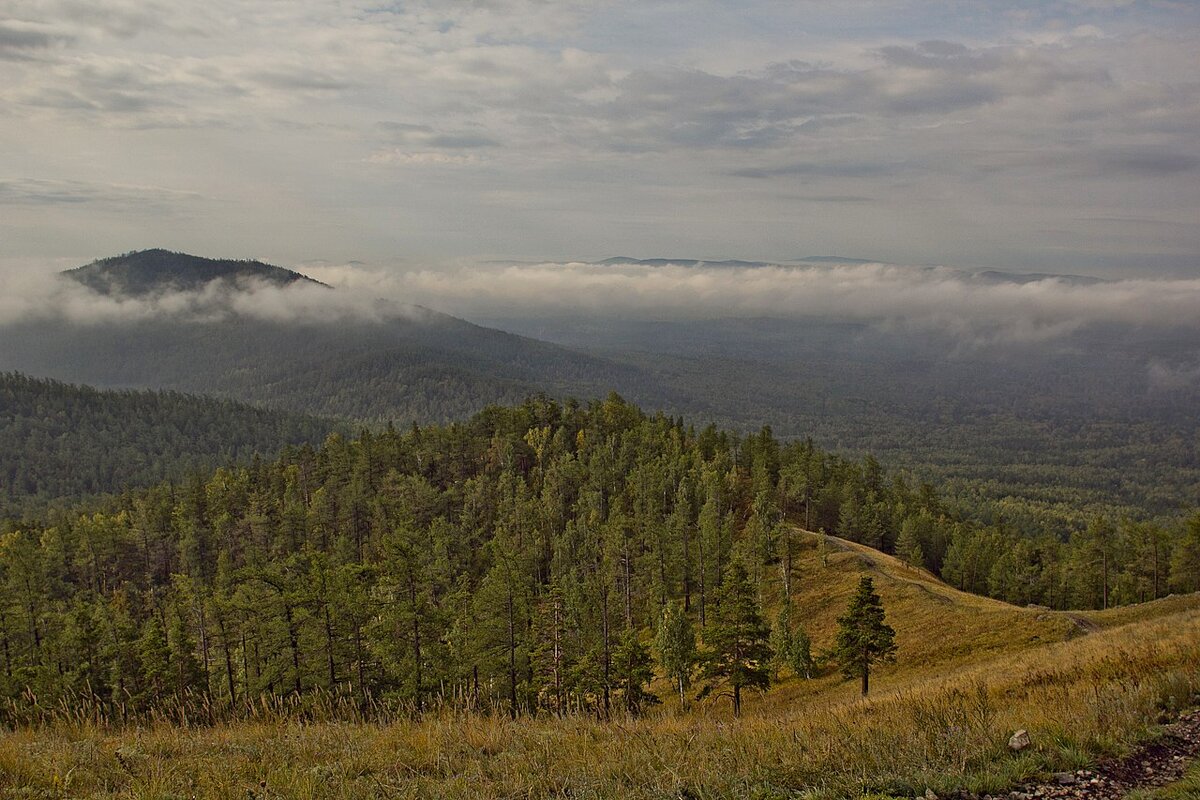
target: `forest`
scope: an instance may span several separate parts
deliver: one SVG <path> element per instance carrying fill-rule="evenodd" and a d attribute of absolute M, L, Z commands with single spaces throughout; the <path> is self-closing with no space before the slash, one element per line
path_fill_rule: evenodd
<path fill-rule="evenodd" d="M 279 457 L 223 467 L 45 514 L 41 523 L 5 522 L 0 543 L 0 690 L 10 719 L 29 719 L 66 701 L 126 717 L 183 705 L 230 713 L 265 700 L 335 698 L 360 710 L 393 703 L 414 709 L 451 704 L 521 713 L 574 710 L 603 715 L 614 705 L 634 712 L 654 700 L 649 685 L 654 674 L 672 674 L 686 698 L 729 689 L 731 677 L 714 666 L 730 636 L 747 636 L 785 672 L 828 669 L 828 654 L 806 652 L 805 609 L 791 604 L 796 529 L 820 531 L 897 554 L 914 569 L 929 569 L 954 586 L 1016 603 L 1059 609 L 1105 608 L 1200 589 L 1200 514 L 1168 526 L 1099 517 L 1065 541 L 981 522 L 944 503 L 934 486 L 886 472 L 875 458 L 847 459 L 805 441 L 780 442 L 767 427 L 747 437 L 643 411 L 614 395 L 585 405 L 536 397 L 516 406 L 490 407 L 464 423 L 329 435 L 320 446 L 288 446 Z"/>
<path fill-rule="evenodd" d="M 0 373 L 0 518 L 38 512 L 55 503 L 61 506 L 92 496 L 119 491 L 127 487 L 152 485 L 167 479 L 179 480 L 197 471 L 246 462 L 256 453 L 276 453 L 287 444 L 318 443 L 338 424 L 310 416 L 257 408 L 232 401 L 170 392 L 132 391 L 104 391 L 13 373 Z"/>

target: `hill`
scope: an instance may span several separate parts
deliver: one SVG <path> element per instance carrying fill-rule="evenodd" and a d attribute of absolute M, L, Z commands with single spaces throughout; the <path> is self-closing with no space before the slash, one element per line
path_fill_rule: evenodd
<path fill-rule="evenodd" d="M 5 325 L 0 346 L 0 368 L 107 388 L 152 388 L 211 394 L 297 412 L 375 422 L 440 422 L 466 418 L 491 403 L 515 403 L 537 392 L 584 397 L 602 396 L 616 388 L 628 389 L 633 398 L 657 407 L 683 406 L 683 395 L 656 382 L 654 375 L 641 368 L 472 323 L 417 306 L 381 303 L 362 315 L 341 312 L 307 317 L 259 317 L 222 306 L 222 296 L 210 299 L 202 318 L 162 315 L 77 324 L 54 318 Z M 217 261 L 161 251 L 147 251 L 102 261 L 66 273 L 102 296 L 124 291 L 146 296 L 171 291 L 196 291 L 213 279 L 229 283 L 230 291 L 252 291 L 259 283 L 316 283 L 299 274 L 255 262 Z"/>
<path fill-rule="evenodd" d="M 63 275 L 99 293 L 134 297 L 168 291 L 188 292 L 203 289 L 216 280 L 234 286 L 256 282 L 278 286 L 300 283 L 316 286 L 327 286 L 298 272 L 252 260 L 211 259 L 160 249 L 149 249 L 98 260 L 87 265 L 65 271 Z"/>
<path fill-rule="evenodd" d="M 743 440 L 711 428 L 699 432 L 611 397 L 583 408 L 535 398 L 516 408 L 490 408 L 465 423 L 330 437 L 318 448 L 292 449 L 275 460 L 219 468 L 203 478 L 131 492 L 71 515 L 0 526 L 0 717 L 13 732 L 0 738 L 0 794 L 263 796 L 788 797 L 837 798 L 995 790 L 1045 772 L 1081 766 L 1148 736 L 1156 720 L 1185 706 L 1200 689 L 1200 595 L 1099 612 L 1020 607 L 963 593 L 863 542 L 943 562 L 1002 583 L 1041 584 L 1064 603 L 1092 604 L 1099 581 L 1137 588 L 1146 555 L 1098 536 L 1032 556 L 998 530 L 977 529 L 946 513 L 933 486 L 914 489 L 868 460 L 853 463 L 800 442 L 783 446 L 766 431 Z M 653 635 L 667 603 L 683 609 L 698 633 L 702 666 L 727 657 L 720 629 L 743 612 L 775 621 L 787 601 L 818 655 L 809 679 L 772 660 L 773 686 L 733 718 L 723 684 L 698 667 L 685 710 L 664 677 Z M 873 579 L 896 635 L 897 663 L 874 668 L 869 701 L 826 657 L 850 593 L 863 575 Z M 1151 535 L 1190 586 L 1200 585 L 1200 517 L 1192 531 Z M 800 531 L 786 521 L 803 515 L 817 526 L 837 525 L 860 543 Z M 1035 744 L 1018 756 L 1005 742 L 1020 727 Z M 1110 547 L 1106 571 L 1095 561 L 1098 546 Z M 665 697 L 662 709 L 646 704 L 647 691 Z"/>
<path fill-rule="evenodd" d="M 207 471 L 219 465 L 244 463 L 254 454 L 272 457 L 287 445 L 318 444 L 336 426 L 328 421 L 296 414 L 266 410 L 224 400 L 162 392 L 104 391 L 11 373 L 0 373 L 0 518 L 32 512 L 57 500 L 61 504 L 90 496 L 180 479 L 194 472 Z"/>

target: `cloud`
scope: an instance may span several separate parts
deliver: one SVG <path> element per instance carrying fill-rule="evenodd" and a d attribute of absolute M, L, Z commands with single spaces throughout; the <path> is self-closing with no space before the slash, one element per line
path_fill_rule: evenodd
<path fill-rule="evenodd" d="M 1102 154 L 1098 159 L 1100 169 L 1106 172 L 1117 172 L 1130 175 L 1149 177 L 1171 176 L 1178 174 L 1195 172 L 1200 166 L 1200 157 L 1188 153 L 1159 149 L 1145 149 Z"/>
<path fill-rule="evenodd" d="M 24 265 L 9 270 L 5 278 L 6 291 L 0 297 L 0 326 L 41 321 L 55 321 L 79 325 L 128 324 L 156 320 L 183 322 L 217 323 L 235 316 L 278 322 L 332 323 L 349 319 L 375 321 L 413 313 L 408 305 L 353 290 L 333 292 L 319 285 L 295 283 L 284 286 L 252 280 L 234 284 L 214 280 L 198 291 L 167 291 L 136 297 L 102 295 L 58 274 Z"/>
<path fill-rule="evenodd" d="M 730 171 L 731 175 L 748 178 L 770 178 L 784 176 L 850 178 L 873 178 L 893 174 L 899 169 L 899 165 L 892 165 L 875 162 L 853 163 L 838 163 L 806 162 L 789 164 L 766 168 L 743 168 Z"/>
<path fill-rule="evenodd" d="M 35 58 L 38 51 L 45 50 L 59 44 L 65 44 L 71 41 L 71 37 L 42 30 L 33 27 L 21 26 L 0 22 L 0 60 L 26 60 Z"/>
<path fill-rule="evenodd" d="M 969 14 L 943 14 L 910 0 L 849 4 L 681 4 L 512 0 L 462 3 L 221 0 L 175 3 L 158 0 L 8 0 L 0 21 L 0 173 L 124 184 L 169 183 L 221 199 L 203 233 L 130 213 L 128 227 L 208 253 L 231 245 L 285 260 L 319 256 L 383 261 L 398 252 L 438 259 L 666 250 L 682 240 L 701 250 L 772 259 L 807 250 L 868 250 L 896 260 L 1031 264 L 1031 268 L 1072 269 L 1167 257 L 1176 270 L 1200 243 L 1195 225 L 1157 232 L 1115 223 L 1100 236 L 1077 217 L 1192 219 L 1200 208 L 1195 132 L 1200 126 L 1200 84 L 1193 79 L 1198 30 L 1196 4 L 1140 4 L 1118 11 L 1107 5 L 973 3 Z M 58 253 L 48 246 L 88 227 L 52 214 L 43 192 L 10 193 L 6 206 L 28 197 L 24 220 L 5 229 L 6 244 L 24 253 Z M 441 167 L 457 167 L 453 181 L 437 181 Z"/>
<path fill-rule="evenodd" d="M 397 149 L 388 149 L 374 152 L 366 159 L 373 164 L 396 166 L 434 166 L 463 165 L 476 163 L 481 160 L 479 156 L 474 154 L 456 154 L 440 152 L 408 151 Z"/>
<path fill-rule="evenodd" d="M 469 266 L 453 270 L 416 270 L 394 273 L 354 267 L 327 267 L 314 271 L 318 278 L 361 296 L 389 296 L 472 317 L 565 315 L 579 313 L 620 318 L 707 318 L 761 315 L 842 319 L 941 332 L 979 342 L 1046 341 L 1094 324 L 1176 327 L 1200 331 L 1200 279 L 1090 281 L 1057 276 L 1009 276 L 947 268 L 911 267 L 874 263 L 829 265 L 807 264 L 744 267 L 673 265 L 657 267 L 628 264 L 547 263 Z"/>
<path fill-rule="evenodd" d="M 1147 368 L 1147 373 L 1150 385 L 1153 389 L 1172 391 L 1200 386 L 1200 362 L 1172 364 L 1159 358 L 1151 361 Z"/>
<path fill-rule="evenodd" d="M 216 323 L 234 315 L 277 322 L 332 323 L 346 320 L 373 321 L 417 314 L 418 305 L 471 318 L 592 316 L 597 318 L 661 320 L 772 316 L 863 322 L 888 330 L 933 332 L 947 336 L 958 348 L 1051 342 L 1092 326 L 1131 326 L 1190 331 L 1200 337 L 1200 279 L 1108 280 L 971 271 L 945 267 L 914 267 L 876 263 L 806 263 L 752 266 L 701 263 L 659 265 L 564 263 L 462 265 L 454 269 L 387 270 L 360 265 L 312 264 L 305 272 L 335 287 L 249 283 L 235 287 L 215 281 L 199 292 L 166 292 L 139 298 L 103 297 L 55 274 L 27 268 L 13 271 L 0 298 L 0 325 L 36 320 L 58 320 L 78 324 L 116 324 L 157 319 Z M 1194 380 L 1194 367 L 1163 363 L 1149 367 L 1153 385 L 1167 388 Z"/>
<path fill-rule="evenodd" d="M 192 202 L 203 199 L 198 193 L 155 187 L 114 184 L 99 184 L 80 181 L 44 180 L 21 178 L 0 178 L 0 205 L 31 206 L 96 206 L 119 211 L 146 210 L 168 210 L 180 203 Z"/>

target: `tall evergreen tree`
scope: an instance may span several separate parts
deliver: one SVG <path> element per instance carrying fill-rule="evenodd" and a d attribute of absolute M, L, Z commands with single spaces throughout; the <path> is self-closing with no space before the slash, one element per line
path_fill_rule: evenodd
<path fill-rule="evenodd" d="M 701 670 L 706 683 L 701 698 L 724 686 L 731 698 L 734 714 L 740 715 L 743 688 L 767 689 L 770 684 L 770 667 L 773 651 L 769 643 L 770 628 L 762 619 L 756 592 L 742 563 L 736 560 L 731 566 L 720 589 L 714 620 L 704 634 L 706 649 Z"/>
<path fill-rule="evenodd" d="M 843 674 L 847 679 L 860 678 L 863 697 L 868 694 L 870 669 L 874 664 L 894 662 L 896 647 L 894 640 L 895 632 L 885 621 L 884 608 L 870 577 L 863 576 L 845 614 L 839 618 L 839 628 L 833 655 L 842 667 Z"/>

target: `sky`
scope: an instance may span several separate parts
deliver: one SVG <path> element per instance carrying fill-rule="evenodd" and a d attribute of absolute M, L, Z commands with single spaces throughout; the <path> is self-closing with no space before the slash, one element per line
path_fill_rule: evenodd
<path fill-rule="evenodd" d="M 1200 278 L 1200 3 L 1163 0 L 932 1 L 554 2 L 495 0 L 450 3 L 335 0 L 3 0 L 0 4 L 0 263 L 67 267 L 128 250 L 161 247 L 219 257 L 250 257 L 304 269 L 357 263 L 438 277 L 490 260 L 589 261 L 616 255 L 788 261 L 819 253 L 901 263 L 1118 276 L 1134 279 Z"/>

